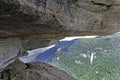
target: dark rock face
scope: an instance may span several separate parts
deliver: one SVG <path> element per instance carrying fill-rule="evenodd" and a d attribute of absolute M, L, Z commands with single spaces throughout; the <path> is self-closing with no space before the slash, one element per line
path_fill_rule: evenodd
<path fill-rule="evenodd" d="M 29 50 L 38 48 L 47 46 L 51 40 L 49 38 L 47 39 L 42 38 L 44 37 L 38 36 L 29 36 L 21 39 L 19 38 L 10 38 L 0 39 L 0 70 L 2 70 L 3 69 L 11 63 L 13 63 L 16 58 L 21 56 L 25 54 L 23 53 L 26 53 L 26 50 Z"/>
<path fill-rule="evenodd" d="M 47 39 L 46 37 L 45 39 L 39 35 L 33 35 L 35 36 L 30 36 L 26 37 L 23 39 L 21 39 L 23 47 L 26 49 L 24 50 L 29 50 L 36 49 L 42 47 L 46 47 L 48 45 L 51 40 L 50 38 Z"/>
<path fill-rule="evenodd" d="M 52 27 L 56 27 L 60 26 L 60 25 L 56 19 L 55 20 L 54 15 L 47 13 L 39 11 L 39 13 L 36 9 L 36 5 L 33 2 L 29 1 L 30 0 L 23 2 L 25 1 L 20 1 L 15 0 L 11 1 L 7 0 L 6 1 L 2 0 L 4 1 L 0 1 L 0 22 L 2 27 L 0 27 L 1 30 L 11 30 L 26 29 L 39 29 L 45 27 L 43 28 L 49 27 L 47 28 Z M 25 4 L 26 2 L 27 2 L 27 4 Z M 37 3 L 36 1 L 35 3 Z"/>
<path fill-rule="evenodd" d="M 15 29 L 31 29 L 39 29 L 43 27 L 61 28 L 60 26 L 62 26 L 66 29 L 77 30 L 81 31 L 100 30 L 114 30 L 119 31 L 120 27 L 119 25 L 120 21 L 119 11 L 120 11 L 119 7 L 120 1 L 118 0 L 59 0 L 18 0 L 1 0 L 0 3 L 1 8 L 0 12 L 1 12 L 0 16 L 1 16 L 0 20 L 1 26 L 5 26 L 5 28 L 10 29 L 8 28 Z"/>
<path fill-rule="evenodd" d="M 0 77 L 1 80 L 75 80 L 75 79 L 68 75 L 66 72 L 59 70 L 56 68 L 47 64 L 43 63 L 36 63 L 24 64 L 21 62 L 17 60 L 16 61 L 6 68 L 5 71 L 3 71 L 0 75 L 3 77 Z"/>
<path fill-rule="evenodd" d="M 58 39 L 62 38 L 65 36 L 78 35 L 91 34 L 89 30 L 93 32 L 92 34 L 104 34 L 114 31 L 120 31 L 120 7 L 120 1 L 118 0 L 0 0 L 0 39 L 1 37 L 0 41 L 0 69 L 4 68 L 14 61 L 18 54 L 19 57 L 19 54 L 24 52 L 24 50 L 28 50 L 47 46 L 47 45 L 55 43 Z M 24 80 L 30 80 L 34 78 L 35 77 L 30 78 L 32 73 L 29 74 L 29 71 L 34 70 L 41 69 L 39 68 L 34 69 L 35 67 L 30 64 L 32 66 L 27 72 L 27 69 L 20 71 L 20 74 L 17 75 L 17 77 L 12 76 L 12 79 L 10 75 L 8 79 L 4 79 L 2 74 L 0 74 L 0 78 L 4 80 L 9 80 L 9 78 L 13 80 L 18 80 L 19 77 L 22 76 Z M 61 75 L 59 77 L 58 74 L 52 73 L 52 71 L 48 70 L 49 71 L 50 71 L 52 75 L 47 74 L 49 73 L 44 73 L 47 75 L 41 74 L 38 70 L 37 76 L 35 71 L 32 72 L 35 73 L 34 77 L 35 76 L 40 78 L 44 77 L 45 80 L 55 80 L 72 80 L 72 78 L 68 79 L 70 78 L 65 77 L 65 79 L 62 78 L 58 79 Z M 86 32 L 82 33 L 76 31 L 89 31 L 86 34 Z M 37 64 L 39 63 L 33 65 L 37 66 L 41 66 Z M 42 64 L 43 66 L 47 66 L 46 64 Z M 24 78 L 28 75 L 28 79 Z M 76 30 L 72 32 L 71 30 Z M 105 33 L 101 32 L 103 31 L 107 33 Z M 52 39 L 56 39 L 52 41 L 51 42 Z M 8 75 L 6 71 L 5 73 L 7 75 Z M 12 37 L 13 38 L 8 38 L 8 37 Z M 33 35 L 37 35 L 37 37 L 35 36 Z M 66 30 L 67 28 L 67 31 L 63 31 Z M 57 78 L 55 76 L 58 76 Z M 93 31 L 98 31 L 96 32 Z M 48 75 L 47 77 L 45 76 Z"/>
<path fill-rule="evenodd" d="M 6 39 L 0 39 L 0 69 L 3 69 L 7 66 L 14 61 L 17 56 L 18 55 L 22 53 L 23 53 L 23 48 L 21 44 L 21 41 L 19 39 L 15 38 L 8 38 Z"/>
<path fill-rule="evenodd" d="M 52 44 L 55 42 L 53 41 L 48 40 L 44 39 L 47 41 L 43 41 L 45 40 L 39 37 L 41 36 L 33 36 L 29 37 L 26 37 L 21 39 L 15 38 L 10 38 L 0 39 L 0 80 L 76 80 L 63 71 L 59 70 L 58 69 L 47 64 L 41 63 L 37 63 L 25 64 L 15 59 L 20 56 L 23 55 L 23 54 L 26 49 L 28 50 L 40 47 L 47 46 L 49 43 L 49 41 L 51 45 Z"/>

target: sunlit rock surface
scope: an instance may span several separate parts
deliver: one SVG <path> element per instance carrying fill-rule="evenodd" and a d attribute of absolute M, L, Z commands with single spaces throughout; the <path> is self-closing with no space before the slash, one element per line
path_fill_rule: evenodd
<path fill-rule="evenodd" d="M 50 47 L 42 48 L 36 51 L 32 50 L 33 51 L 29 51 L 29 55 L 27 56 L 21 57 L 20 60 L 26 63 L 32 62 L 44 62 L 50 64 L 59 68 L 67 72 L 72 75 L 72 76 L 78 80 L 116 80 L 120 79 L 119 75 L 120 71 L 120 34 L 119 32 L 112 35 L 104 36 L 91 36 L 91 38 L 89 37 L 69 37 L 61 40 L 56 44 Z M 46 51 L 42 51 L 45 50 L 46 48 Z M 33 53 L 33 57 L 32 55 Z"/>

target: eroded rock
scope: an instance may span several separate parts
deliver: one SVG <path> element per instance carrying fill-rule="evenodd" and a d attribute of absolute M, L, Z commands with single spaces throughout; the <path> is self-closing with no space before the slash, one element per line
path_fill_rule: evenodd
<path fill-rule="evenodd" d="M 89 31 L 98 31 L 92 34 L 105 34 L 114 31 L 120 31 L 120 14 L 119 16 L 120 10 L 120 1 L 118 0 L 1 0 L 0 3 L 0 34 L 1 32 L 0 37 L 8 39 L 0 39 L 0 69 L 4 68 L 14 61 L 18 54 L 22 52 L 22 46 L 26 49 L 33 49 L 45 46 L 50 44 L 50 45 L 54 43 L 54 40 L 50 42 L 51 39 L 65 36 L 78 35 L 83 35 L 83 33 L 77 33 L 77 31 L 88 31 L 87 34 L 91 34 Z M 48 68 L 46 64 L 40 64 L 47 67 L 42 71 L 44 72 L 39 72 L 36 74 L 37 69 L 42 69 L 34 66 L 38 66 L 40 67 L 39 63 L 34 63 L 36 64 L 32 64 L 28 65 L 31 67 L 27 68 L 26 66 L 22 69 L 21 69 L 17 71 L 19 72 L 15 71 L 17 74 L 15 78 L 15 73 L 12 77 L 7 74 L 12 73 L 14 71 L 5 70 L 5 74 L 4 79 L 2 74 L 0 74 L 0 78 L 5 80 L 9 79 L 16 80 L 22 79 L 19 77 L 21 77 L 25 80 L 29 80 L 33 79 L 36 77 L 42 79 L 54 80 L 55 78 L 59 80 L 58 78 L 64 75 L 60 75 L 53 73 L 52 74 L 52 70 L 45 69 Z M 16 38 L 12 39 L 12 38 L 6 38 L 8 37 L 17 37 L 21 38 L 22 42 L 18 39 Z M 69 33 L 72 31 L 62 31 L 66 29 L 71 30 L 76 30 L 75 32 Z M 31 35 L 41 35 L 37 37 L 28 37 Z M 49 70 L 51 75 L 50 75 L 44 70 Z M 102 33 L 101 31 L 105 31 L 107 33 Z M 30 76 L 34 74 L 35 77 Z M 64 80 L 63 78 L 60 78 L 60 80 Z M 5 79 L 6 75 L 7 76 L 9 77 Z M 45 72 L 44 73 L 44 74 L 41 73 Z M 38 30 L 41 29 L 43 30 Z M 57 30 L 52 30 L 55 29 Z"/>
<path fill-rule="evenodd" d="M 54 67 L 48 64 L 42 63 L 36 63 L 24 64 L 21 62 L 17 60 L 16 61 L 6 68 L 5 71 L 4 71 L 1 73 L 2 77 L 0 77 L 0 79 L 5 80 L 75 80 L 74 78 L 69 75 L 65 72 Z"/>
<path fill-rule="evenodd" d="M 17 56 L 18 55 L 19 55 L 24 51 L 22 45 L 21 46 L 21 41 L 19 39 L 15 38 L 8 38 L 6 39 L 0 39 L 0 69 L 3 69 L 7 66 L 14 61 Z"/>
<path fill-rule="evenodd" d="M 8 29 L 39 29 L 47 27 L 48 28 L 59 28 L 63 27 L 66 29 L 83 31 L 98 30 L 102 31 L 105 30 L 109 30 L 113 31 L 114 30 L 119 31 L 120 29 L 120 25 L 119 27 L 120 20 L 119 15 L 116 15 L 120 10 L 119 6 L 120 7 L 119 3 L 120 3 L 118 0 L 59 0 L 19 0 L 1 0 L 0 3 L 2 3 L 1 6 L 1 20 L 0 22 L 2 23 L 1 25 Z M 113 19 L 110 17 L 117 17 L 117 20 Z M 109 23 L 113 22 L 112 23 L 112 24 Z M 9 24 L 9 28 L 8 26 Z M 116 28 L 113 28 L 114 27 Z"/>

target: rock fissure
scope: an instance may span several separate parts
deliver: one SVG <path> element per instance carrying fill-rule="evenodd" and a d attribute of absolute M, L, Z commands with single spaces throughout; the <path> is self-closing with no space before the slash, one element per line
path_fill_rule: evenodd
<path fill-rule="evenodd" d="M 92 1 L 90 2 L 94 5 L 98 5 L 102 7 L 106 7 L 106 10 L 109 10 L 112 6 L 112 4 L 99 3 Z"/>

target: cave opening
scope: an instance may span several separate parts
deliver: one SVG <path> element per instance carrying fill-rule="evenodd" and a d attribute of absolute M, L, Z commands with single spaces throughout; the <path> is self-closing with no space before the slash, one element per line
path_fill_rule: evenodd
<path fill-rule="evenodd" d="M 120 32 L 118 32 L 111 35 L 103 36 L 94 35 L 92 36 L 82 36 L 66 37 L 63 39 L 59 40 L 56 44 L 41 48 L 31 50 L 27 51 L 28 55 L 19 58 L 22 62 L 27 63 L 41 62 L 49 64 L 67 72 L 68 74 L 72 75 L 75 79 L 79 80 L 96 79 L 102 79 L 109 80 L 112 78 L 116 79 L 120 77 L 116 75 L 119 75 L 120 71 L 117 70 L 119 70 L 120 62 L 119 63 L 120 57 Z"/>

